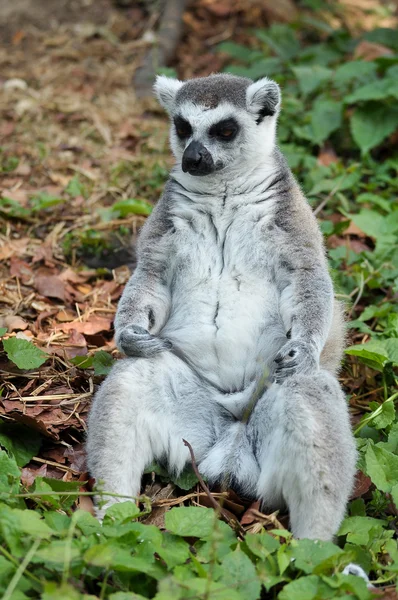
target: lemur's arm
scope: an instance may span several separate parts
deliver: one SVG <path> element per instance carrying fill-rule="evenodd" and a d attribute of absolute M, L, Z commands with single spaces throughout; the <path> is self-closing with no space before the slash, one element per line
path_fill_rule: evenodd
<path fill-rule="evenodd" d="M 328 336 L 332 322 L 334 297 L 332 281 L 328 272 L 321 234 L 307 204 L 304 209 L 301 205 L 296 218 L 301 217 L 303 226 L 293 227 L 287 234 L 286 250 L 282 249 L 277 266 L 284 282 L 280 297 L 280 312 L 290 338 L 276 356 L 276 380 L 283 380 L 286 376 L 299 372 L 310 372 L 319 368 L 320 355 Z"/>
<path fill-rule="evenodd" d="M 170 342 L 157 336 L 168 318 L 170 306 L 170 291 L 167 284 L 168 267 L 169 225 L 162 198 L 141 231 L 137 250 L 138 258 L 137 268 L 127 284 L 119 303 L 115 319 L 115 338 L 118 348 L 128 356 L 151 356 L 171 347 Z"/>

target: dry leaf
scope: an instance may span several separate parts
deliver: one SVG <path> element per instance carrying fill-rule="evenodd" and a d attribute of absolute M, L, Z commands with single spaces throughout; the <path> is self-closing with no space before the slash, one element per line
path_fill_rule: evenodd
<path fill-rule="evenodd" d="M 28 325 L 28 323 L 22 318 L 18 316 L 14 315 L 9 315 L 2 318 L 4 319 L 1 319 L 2 325 L 2 326 L 7 327 L 9 332 L 15 331 L 18 330 L 23 330 L 27 329 Z"/>
<path fill-rule="evenodd" d="M 35 468 L 33 466 L 22 468 L 21 479 L 22 484 L 26 486 L 26 487 L 30 487 L 34 482 L 37 477 L 47 477 L 47 464 L 43 464 L 39 467 Z"/>
<path fill-rule="evenodd" d="M 372 483 L 370 478 L 360 471 L 357 471 L 355 479 L 355 486 L 350 498 L 353 499 L 361 497 L 367 493 L 371 487 Z"/>
<path fill-rule="evenodd" d="M 8 259 L 12 256 L 16 255 L 20 256 L 25 254 L 29 242 L 29 238 L 21 238 L 23 239 L 13 240 L 6 239 L 3 243 L 0 238 L 0 260 L 4 260 Z"/>
<path fill-rule="evenodd" d="M 53 275 L 39 274 L 35 276 L 34 285 L 36 289 L 42 296 L 56 298 L 66 301 L 66 295 L 65 284 L 63 280 L 57 275 Z"/>
<path fill-rule="evenodd" d="M 380 57 L 393 55 L 393 51 L 389 48 L 380 44 L 363 40 L 357 46 L 354 53 L 354 58 L 356 59 L 360 58 L 366 61 L 372 61 Z"/>
<path fill-rule="evenodd" d="M 19 258 L 15 256 L 11 256 L 10 261 L 10 274 L 14 277 L 18 277 L 23 283 L 27 283 L 31 280 L 33 273 L 31 268 L 28 263 Z"/>
<path fill-rule="evenodd" d="M 112 320 L 110 318 L 93 315 L 86 321 L 82 322 L 77 321 L 56 326 L 56 329 L 66 332 L 74 330 L 85 335 L 94 335 L 100 332 L 105 331 L 109 331 L 111 327 Z"/>

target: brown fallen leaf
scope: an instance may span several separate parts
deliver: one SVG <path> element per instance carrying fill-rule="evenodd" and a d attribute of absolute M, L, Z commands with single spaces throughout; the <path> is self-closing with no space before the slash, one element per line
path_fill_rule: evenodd
<path fill-rule="evenodd" d="M 355 479 L 355 486 L 353 491 L 349 499 L 353 499 L 361 497 L 368 492 L 372 484 L 371 479 L 360 471 L 357 471 Z"/>
<path fill-rule="evenodd" d="M 385 56 L 393 55 L 393 51 L 389 48 L 380 44 L 363 40 L 356 47 L 354 54 L 354 58 L 358 59 L 359 58 L 366 61 L 372 61 L 380 57 Z"/>
<path fill-rule="evenodd" d="M 79 273 L 72 269 L 73 268 L 67 267 L 59 276 L 63 281 L 68 281 L 71 283 L 84 283 L 91 277 L 95 276 L 95 271 L 90 270 Z"/>
<path fill-rule="evenodd" d="M 260 501 L 256 501 L 252 503 L 248 509 L 243 515 L 240 521 L 242 525 L 248 525 L 252 523 L 257 520 L 254 511 L 259 511 L 260 509 Z"/>
<path fill-rule="evenodd" d="M 37 249 L 32 259 L 32 263 L 43 261 L 47 265 L 52 266 L 54 258 L 53 257 L 53 249 L 51 244 L 47 242 L 43 242 Z"/>
<path fill-rule="evenodd" d="M 47 477 L 47 464 L 42 464 L 41 466 L 36 468 L 32 466 L 30 467 L 26 467 L 22 469 L 21 478 L 21 483 L 27 487 L 30 487 L 34 482 L 37 477 Z"/>
<path fill-rule="evenodd" d="M 8 315 L 0 319 L 0 321 L 3 327 L 7 327 L 9 332 L 20 330 L 24 330 L 28 328 L 28 323 L 22 318 L 18 316 L 14 315 Z"/>
<path fill-rule="evenodd" d="M 70 310 L 66 310 L 64 309 L 56 313 L 55 317 L 58 321 L 63 322 L 68 322 L 72 321 L 77 318 L 76 317 L 76 313 Z"/>
<path fill-rule="evenodd" d="M 42 274 L 39 272 L 34 279 L 34 285 L 39 294 L 46 297 L 57 298 L 66 301 L 66 294 L 65 283 L 58 275 Z"/>
<path fill-rule="evenodd" d="M 5 239 L 3 242 L 0 238 L 0 260 L 7 260 L 12 256 L 16 255 L 20 256 L 25 254 L 27 248 L 29 243 L 29 238 L 24 238 L 15 240 Z"/>
<path fill-rule="evenodd" d="M 109 331 L 111 327 L 112 319 L 105 317 L 95 315 L 91 315 L 87 321 L 82 322 L 78 321 L 56 325 L 56 330 L 60 330 L 66 332 L 73 330 L 79 333 L 86 335 L 94 335 L 97 333 L 104 331 Z"/>
<path fill-rule="evenodd" d="M 82 444 L 74 446 L 68 447 L 65 449 L 64 456 L 69 460 L 70 466 L 74 471 L 78 471 L 82 473 L 87 472 L 86 458 L 86 454 L 84 448 Z"/>
<path fill-rule="evenodd" d="M 347 229 L 345 229 L 342 235 L 346 236 L 350 235 L 354 235 L 360 237 L 360 238 L 364 238 L 368 237 L 366 233 L 362 230 L 352 221 L 351 221 Z"/>
<path fill-rule="evenodd" d="M 318 164 L 322 166 L 329 166 L 330 164 L 338 162 L 338 157 L 333 148 L 330 146 L 325 145 L 325 146 L 321 148 L 319 153 L 317 159 Z"/>
<path fill-rule="evenodd" d="M 330 235 L 327 241 L 328 248 L 336 248 L 341 246 L 345 246 L 350 249 L 354 252 L 359 254 L 363 251 L 368 251 L 372 249 L 362 240 L 355 239 L 346 237 L 342 237 L 334 235 Z"/>
<path fill-rule="evenodd" d="M 153 507 L 151 512 L 146 519 L 142 521 L 143 523 L 153 525 L 157 527 L 162 530 L 165 529 L 165 513 L 169 510 L 169 506 L 162 506 L 160 507 Z"/>
<path fill-rule="evenodd" d="M 92 498 L 89 496 L 79 496 L 77 502 L 77 508 L 86 512 L 88 512 L 92 515 L 95 516 L 95 512 L 94 505 Z M 83 487 L 80 491 L 86 491 Z"/>
<path fill-rule="evenodd" d="M 18 277 L 22 283 L 29 283 L 33 275 L 33 272 L 31 268 L 28 263 L 19 258 L 15 256 L 11 256 L 10 261 L 10 274 L 14 277 Z"/>
<path fill-rule="evenodd" d="M 4 121 L 4 122 L 0 124 L 0 137 L 4 138 L 11 135 L 14 132 L 15 128 L 15 123 L 11 121 Z"/>

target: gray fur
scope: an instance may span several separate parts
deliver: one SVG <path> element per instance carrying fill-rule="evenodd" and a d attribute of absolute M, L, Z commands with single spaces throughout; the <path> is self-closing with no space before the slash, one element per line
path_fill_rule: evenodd
<path fill-rule="evenodd" d="M 210 108 L 215 108 L 221 102 L 226 100 L 236 107 L 246 109 L 246 93 L 248 86 L 252 83 L 251 79 L 229 75 L 215 74 L 207 77 L 199 78 L 187 81 L 177 93 L 176 98 L 177 104 L 181 104 L 187 101 Z"/>
<path fill-rule="evenodd" d="M 336 376 L 345 339 L 340 307 L 335 303 L 321 233 L 310 208 L 274 142 L 279 99 L 279 88 L 267 79 L 253 84 L 246 79 L 232 78 L 237 92 L 230 95 L 231 77 L 220 75 L 183 84 L 160 78 L 156 93 L 171 115 L 179 114 L 191 123 L 192 135 L 182 143 L 171 127 L 171 145 L 177 161 L 163 195 L 141 232 L 137 267 L 120 300 L 115 323 L 117 345 L 129 357 L 116 365 L 96 396 L 89 419 L 87 450 L 90 473 L 109 491 L 138 496 L 142 472 L 151 460 L 166 460 L 171 471 L 179 472 L 190 459 L 182 438 L 191 442 L 201 472 L 212 482 L 221 481 L 262 500 L 269 509 L 288 505 L 293 533 L 299 537 L 331 539 L 339 527 L 353 483 L 356 455 L 346 403 Z M 208 176 L 194 177 L 181 171 L 181 156 L 192 139 L 198 139 L 223 167 Z M 240 134 L 231 143 L 208 138 L 207 130 L 225 114 L 240 123 Z M 272 114 L 262 109 L 265 103 L 278 90 L 278 101 Z M 209 89 L 220 96 L 218 106 L 208 107 Z M 247 103 L 236 99 L 244 89 Z"/>

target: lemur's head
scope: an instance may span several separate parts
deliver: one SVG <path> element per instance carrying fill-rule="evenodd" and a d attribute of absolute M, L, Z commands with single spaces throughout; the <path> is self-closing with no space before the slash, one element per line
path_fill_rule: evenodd
<path fill-rule="evenodd" d="M 216 74 L 207 77 L 194 79 L 183 82 L 163 76 L 158 77 L 155 84 L 155 92 L 160 103 L 168 112 L 172 121 L 170 138 L 172 150 L 183 171 L 196 176 L 202 176 L 231 167 L 243 166 L 246 161 L 255 158 L 263 159 L 272 152 L 275 142 L 275 128 L 280 105 L 280 88 L 274 81 L 264 78 L 256 82 L 246 78 L 225 74 Z"/>

